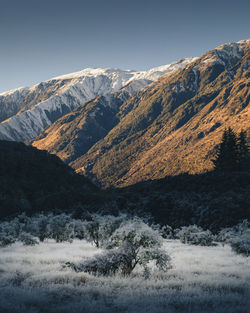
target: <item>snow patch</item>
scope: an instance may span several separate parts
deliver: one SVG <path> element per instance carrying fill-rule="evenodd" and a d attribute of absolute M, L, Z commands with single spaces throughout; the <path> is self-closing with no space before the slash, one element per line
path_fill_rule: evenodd
<path fill-rule="evenodd" d="M 19 88 L 5 93 L 0 96 L 0 119 L 1 117 L 1 107 L 4 121 L 0 125 L 0 138 L 10 140 L 25 141 L 35 137 L 46 128 L 48 127 L 56 120 L 80 105 L 100 95 L 105 95 L 107 101 L 106 104 L 110 106 L 114 105 L 107 95 L 123 88 L 131 95 L 163 75 L 167 75 L 191 62 L 197 58 L 186 58 L 170 64 L 154 68 L 147 71 L 140 71 L 124 70 L 108 68 L 88 68 L 78 72 L 56 77 L 31 87 Z M 18 111 L 22 108 L 22 113 Z"/>

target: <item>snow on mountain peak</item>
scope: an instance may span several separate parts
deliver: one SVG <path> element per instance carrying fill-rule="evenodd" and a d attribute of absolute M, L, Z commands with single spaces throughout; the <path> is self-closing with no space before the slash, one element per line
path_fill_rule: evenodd
<path fill-rule="evenodd" d="M 142 71 L 130 70 L 123 70 L 116 68 L 87 68 L 80 71 L 54 77 L 44 83 L 57 80 L 63 81 L 61 80 L 73 80 L 72 84 L 77 80 L 82 81 L 87 78 L 96 78 L 100 76 L 105 76 L 114 81 L 112 86 L 116 89 L 119 89 L 124 86 L 128 83 L 135 79 L 143 79 L 154 80 L 158 78 L 162 75 L 172 71 L 181 67 L 195 60 L 197 58 L 184 58 L 186 59 L 181 59 L 173 63 L 153 68 L 149 70 Z"/>
<path fill-rule="evenodd" d="M 15 93 L 22 92 L 23 90 L 27 90 L 29 88 L 27 87 L 20 87 L 13 89 L 9 91 L 7 91 L 0 93 L 0 98 L 1 96 L 10 95 Z"/>
<path fill-rule="evenodd" d="M 186 58 L 170 64 L 161 66 L 145 71 L 124 70 L 109 68 L 87 68 L 78 72 L 58 76 L 30 87 L 20 88 L 4 93 L 0 95 L 0 139 L 24 141 L 33 138 L 59 118 L 68 113 L 80 105 L 100 95 L 106 94 L 117 91 L 126 86 L 126 91 L 131 95 L 151 82 L 157 79 L 164 74 L 169 74 L 175 70 L 182 67 L 196 59 L 194 58 Z"/>
<path fill-rule="evenodd" d="M 203 64 L 205 65 L 209 63 L 212 64 L 216 63 L 221 64 L 225 66 L 228 62 L 228 60 L 230 65 L 230 60 L 231 58 L 235 58 L 240 59 L 247 44 L 250 43 L 250 39 L 246 39 L 248 40 L 243 40 L 236 42 L 223 44 L 217 47 L 213 50 L 212 50 L 205 55 L 205 59 L 203 56 Z"/>
<path fill-rule="evenodd" d="M 95 77 L 101 75 L 105 75 L 108 73 L 114 72 L 116 71 L 120 71 L 122 70 L 118 70 L 109 68 L 86 68 L 80 71 L 54 77 L 51 79 L 49 80 L 59 80 L 70 79 L 74 79 L 89 76 Z"/>

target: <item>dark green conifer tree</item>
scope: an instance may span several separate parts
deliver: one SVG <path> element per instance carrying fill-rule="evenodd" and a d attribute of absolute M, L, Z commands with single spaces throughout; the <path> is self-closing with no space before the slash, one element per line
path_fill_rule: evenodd
<path fill-rule="evenodd" d="M 218 171 L 222 171 L 226 172 L 230 171 L 234 171 L 238 169 L 238 152 L 237 141 L 237 137 L 234 131 L 230 127 L 224 131 L 222 138 L 222 140 L 219 146 L 218 152 L 214 160 L 211 161 L 214 163 L 214 169 Z"/>
<path fill-rule="evenodd" d="M 238 137 L 238 164 L 239 170 L 244 171 L 250 171 L 250 152 L 249 147 L 247 141 L 247 135 L 246 131 L 241 130 L 241 131 Z"/>

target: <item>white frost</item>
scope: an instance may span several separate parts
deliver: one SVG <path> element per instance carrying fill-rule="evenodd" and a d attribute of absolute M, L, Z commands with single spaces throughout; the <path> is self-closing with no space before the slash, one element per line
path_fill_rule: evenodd
<path fill-rule="evenodd" d="M 16 313 L 26 312 L 30 313 L 42 311 L 60 313 L 96 312 L 157 313 L 167 312 L 172 313 L 180 312 L 205 313 L 223 313 L 248 312 L 249 300 L 250 258 L 234 254 L 228 246 L 205 247 L 185 245 L 173 240 L 165 240 L 164 247 L 171 256 L 173 268 L 165 273 L 159 272 L 153 268 L 153 275 L 147 279 L 143 278 L 138 269 L 133 276 L 127 277 L 116 275 L 111 277 L 95 276 L 85 273 L 77 273 L 68 268 L 62 268 L 65 262 L 78 262 L 91 257 L 101 251 L 84 241 L 75 240 L 72 244 L 68 243 L 56 243 L 50 240 L 35 246 L 24 246 L 19 243 L 1 249 L 0 260 L 0 311 Z"/>

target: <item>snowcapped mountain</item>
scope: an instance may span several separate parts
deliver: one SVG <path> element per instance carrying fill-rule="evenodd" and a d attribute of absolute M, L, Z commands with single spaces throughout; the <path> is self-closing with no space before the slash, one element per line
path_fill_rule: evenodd
<path fill-rule="evenodd" d="M 250 91 L 249 87 L 250 67 L 250 40 L 235 43 L 222 45 L 206 53 L 199 58 L 169 75 L 164 75 L 139 91 L 132 96 L 125 90 L 129 85 L 119 91 L 98 97 L 61 118 L 53 124 L 32 141 L 33 146 L 57 155 L 75 169 L 103 187 L 118 186 L 128 186 L 142 181 L 162 178 L 168 175 L 173 175 L 185 172 L 198 173 L 213 169 L 211 159 L 226 127 L 232 127 L 238 134 L 241 129 L 250 132 Z"/>
<path fill-rule="evenodd" d="M 205 66 L 209 65 L 220 64 L 227 68 L 234 65 L 236 61 L 240 59 L 244 53 L 244 48 L 245 50 L 246 45 L 250 43 L 250 39 L 246 39 L 248 40 L 243 40 L 236 42 L 224 44 L 217 47 L 215 49 L 208 52 L 202 57 L 202 65 Z"/>
<path fill-rule="evenodd" d="M 107 68 L 106 69 L 98 68 L 88 68 L 78 72 L 56 77 L 31 87 L 20 88 L 0 94 L 0 139 L 19 141 L 24 141 L 35 137 L 54 122 L 80 105 L 100 95 L 111 93 L 125 87 L 127 92 L 132 95 L 137 91 L 163 75 L 168 74 L 192 62 L 196 58 L 186 58 L 170 64 L 151 69 L 147 71 L 141 71 L 123 70 Z"/>

